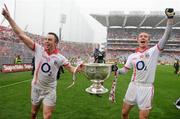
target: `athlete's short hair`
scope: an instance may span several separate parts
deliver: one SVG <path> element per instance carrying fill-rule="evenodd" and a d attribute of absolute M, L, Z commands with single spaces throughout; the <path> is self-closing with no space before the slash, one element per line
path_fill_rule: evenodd
<path fill-rule="evenodd" d="M 150 34 L 146 32 L 140 32 L 137 37 L 138 40 L 140 34 L 144 33 L 148 35 L 148 39 L 150 42 Z"/>
<path fill-rule="evenodd" d="M 47 34 L 52 35 L 56 38 L 55 39 L 56 44 L 58 44 L 59 40 L 58 36 L 54 33 L 52 32 L 50 32 Z"/>

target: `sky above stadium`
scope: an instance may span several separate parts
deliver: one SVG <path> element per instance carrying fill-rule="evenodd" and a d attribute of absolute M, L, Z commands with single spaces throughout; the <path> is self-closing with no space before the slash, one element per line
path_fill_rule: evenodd
<path fill-rule="evenodd" d="M 106 14 L 110 11 L 116 11 L 120 10 L 126 12 L 124 13 L 131 11 L 145 11 L 147 14 L 150 11 L 164 11 L 165 8 L 167 8 L 171 7 L 175 9 L 176 10 L 180 11 L 180 0 L 74 0 L 78 5 L 84 11 L 88 13 L 99 13 Z"/>
<path fill-rule="evenodd" d="M 175 9 L 176 11 L 180 11 L 180 0 L 5 0 L 0 0 L 0 7 L 2 8 L 5 2 L 10 10 L 12 17 L 14 14 L 14 5 L 15 1 L 19 3 L 20 3 L 21 6 L 24 2 L 25 1 L 31 1 L 28 3 L 35 4 L 41 4 L 45 1 L 49 4 L 52 4 L 52 2 L 58 2 L 57 4 L 61 3 L 59 1 L 63 1 L 62 3 L 68 1 L 72 1 L 71 3 L 75 4 L 80 12 L 86 16 L 87 16 L 92 13 L 95 14 L 107 14 L 111 11 L 123 11 L 126 13 L 128 13 L 130 11 L 144 11 L 147 13 L 149 13 L 151 11 L 164 11 L 168 6 L 168 8 L 171 7 Z M 105 35 L 106 30 L 104 27 L 91 17 L 89 16 L 90 17 L 86 17 L 86 18 L 90 23 L 93 27 L 93 29 L 95 33 L 95 39 L 98 39 L 95 41 L 101 42 L 105 42 L 106 38 L 106 33 Z M 42 32 L 42 28 L 41 30 L 40 27 L 37 26 L 40 24 L 36 24 L 38 19 L 32 19 L 31 21 L 33 25 L 34 25 L 37 27 L 35 32 L 38 33 Z M 34 12 L 35 10 L 35 9 L 29 10 L 25 9 L 21 11 L 18 12 L 28 12 L 28 14 L 31 14 L 27 17 L 23 17 L 21 18 L 27 20 L 29 16 L 32 16 L 31 11 Z M 36 11 L 41 9 L 41 12 L 43 8 L 39 8 L 44 6 L 40 5 L 39 5 L 37 10 Z M 0 22 L 4 21 L 3 20 L 2 14 L 0 17 Z M 53 9 L 52 10 L 53 15 L 54 13 L 55 15 L 57 11 Z M 22 25 L 23 28 L 27 26 L 26 25 Z M 41 31 L 37 31 L 38 27 Z M 62 6 L 65 7 L 70 7 L 68 6 Z M 33 20 L 37 20 L 35 21 L 33 23 Z M 51 11 L 47 11 L 50 12 L 51 12 Z"/>

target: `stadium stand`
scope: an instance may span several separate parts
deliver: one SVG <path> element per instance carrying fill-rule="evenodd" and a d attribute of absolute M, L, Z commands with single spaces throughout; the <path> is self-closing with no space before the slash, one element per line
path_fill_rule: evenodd
<path fill-rule="evenodd" d="M 159 11 L 153 11 L 148 14 L 144 14 L 146 13 L 142 11 L 133 11 L 128 14 L 126 14 L 122 11 L 113 11 L 106 15 L 91 14 L 91 16 L 104 26 L 107 27 L 107 38 L 106 53 L 107 59 L 114 59 L 119 58 L 120 63 L 121 62 L 125 62 L 124 61 L 130 53 L 134 52 L 135 49 L 138 45 L 136 41 L 136 38 L 139 33 L 143 31 L 148 33 L 151 35 L 151 39 L 150 46 L 151 46 L 155 45 L 162 36 L 164 32 L 164 30 L 166 26 L 166 17 L 163 12 Z M 180 13 L 178 10 L 175 17 L 172 35 L 170 39 L 166 45 L 164 51 L 159 59 L 159 62 L 164 63 L 173 63 L 176 57 L 176 59 L 180 59 Z"/>
<path fill-rule="evenodd" d="M 0 26 L 0 65 L 0 70 L 2 66 L 2 64 L 14 64 L 14 60 L 16 56 L 17 55 L 21 55 L 21 56 L 23 63 L 31 63 L 33 55 L 33 53 L 28 47 L 23 44 L 13 32 L 11 28 Z M 79 56 L 81 56 L 82 59 L 86 61 L 88 61 L 88 58 L 92 56 L 93 52 L 93 48 L 98 44 L 94 43 L 85 43 L 64 41 L 60 41 L 58 48 L 60 49 L 60 52 L 70 60 Z M 34 42 L 41 44 L 39 45 L 43 45 L 43 41 L 44 37 L 39 35 L 34 34 L 27 32 L 25 33 L 30 37 L 36 41 Z M 71 57 L 72 56 L 74 57 Z"/>

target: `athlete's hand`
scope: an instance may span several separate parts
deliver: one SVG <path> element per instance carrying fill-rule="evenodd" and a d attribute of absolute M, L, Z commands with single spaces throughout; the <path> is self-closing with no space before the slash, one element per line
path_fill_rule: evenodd
<path fill-rule="evenodd" d="M 81 62 L 77 67 L 77 68 L 76 72 L 80 72 L 83 71 L 85 66 L 83 62 Z"/>
<path fill-rule="evenodd" d="M 8 9 L 5 3 L 4 6 L 4 7 L 2 11 L 2 15 L 7 19 L 10 18 L 10 14 Z"/>
<path fill-rule="evenodd" d="M 174 17 L 175 13 L 173 8 L 166 8 L 165 13 L 168 18 L 171 19 Z"/>

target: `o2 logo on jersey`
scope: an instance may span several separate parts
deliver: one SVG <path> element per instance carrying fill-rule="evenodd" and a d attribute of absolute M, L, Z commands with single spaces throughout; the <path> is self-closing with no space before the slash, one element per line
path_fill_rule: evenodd
<path fill-rule="evenodd" d="M 49 72 L 51 68 L 49 64 L 48 63 L 44 63 L 43 65 L 42 63 L 41 69 L 44 73 L 48 73 Z"/>
<path fill-rule="evenodd" d="M 138 70 L 144 70 L 142 69 L 146 70 L 147 69 L 147 65 L 146 67 L 144 61 L 138 61 L 136 64 L 137 71 Z"/>

